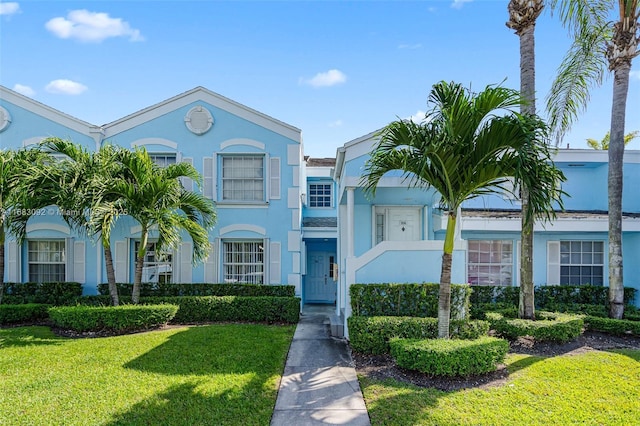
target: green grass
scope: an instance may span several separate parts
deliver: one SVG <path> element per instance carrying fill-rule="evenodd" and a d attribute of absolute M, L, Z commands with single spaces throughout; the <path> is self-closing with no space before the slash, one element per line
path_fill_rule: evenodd
<path fill-rule="evenodd" d="M 0 425 L 199 425 L 268 425 L 275 405 L 278 384 L 295 327 L 240 324 L 226 324 L 195 327 L 186 327 L 106 338 L 86 339 L 68 339 L 55 337 L 47 327 L 24 327 L 0 330 Z"/>
<path fill-rule="evenodd" d="M 470 389 L 452 392 L 444 392 L 433 389 L 420 388 L 392 380 L 378 381 L 360 377 L 360 382 L 373 426 L 384 425 L 561 425 L 626 425 L 637 424 L 640 420 L 640 350 L 620 350 L 609 352 L 595 351 L 577 355 L 546 358 L 520 355 L 509 355 L 506 360 L 510 374 L 507 384 L 487 389 Z"/>

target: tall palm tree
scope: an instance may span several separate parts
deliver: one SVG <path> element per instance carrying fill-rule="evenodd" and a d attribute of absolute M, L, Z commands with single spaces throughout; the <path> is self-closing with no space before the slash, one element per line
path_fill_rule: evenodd
<path fill-rule="evenodd" d="M 509 19 L 506 25 L 513 30 L 519 38 L 520 44 L 520 94 L 525 101 L 521 106 L 521 112 L 525 114 L 536 115 L 535 66 L 535 24 L 544 7 L 544 0 L 510 0 L 508 5 Z M 535 319 L 535 308 L 533 274 L 533 221 L 527 221 L 523 213 L 521 221 L 520 285 L 519 300 L 519 318 Z M 528 209 L 529 197 L 529 188 L 523 185 L 520 194 L 522 213 Z"/>
<path fill-rule="evenodd" d="M 588 146 L 596 150 L 608 150 L 610 142 L 610 133 L 609 130 L 601 140 L 597 140 L 592 138 L 588 138 L 586 139 Z M 633 139 L 637 138 L 640 133 L 639 131 L 634 131 L 627 133 L 624 137 L 624 146 L 626 147 Z"/>
<path fill-rule="evenodd" d="M 638 0 L 594 0 L 587 2 L 575 0 L 560 2 L 560 14 L 563 22 L 573 30 L 574 40 L 571 50 L 563 62 L 547 102 L 554 130 L 559 138 L 568 130 L 576 117 L 586 106 L 589 100 L 589 88 L 600 84 L 607 69 L 613 73 L 613 91 L 609 148 L 608 153 L 609 282 L 610 318 L 622 318 L 624 309 L 622 235 L 622 210 L 623 164 L 626 111 L 630 71 L 633 58 L 638 55 L 640 4 Z M 612 22 L 608 18 L 613 11 L 617 11 L 617 20 Z"/>
<path fill-rule="evenodd" d="M 119 304 L 110 239 L 108 237 L 118 215 L 118 211 L 106 211 L 101 221 L 90 222 L 89 213 L 108 196 L 103 191 L 103 182 L 110 180 L 122 172 L 122 168 L 116 160 L 122 148 L 108 144 L 102 145 L 98 151 L 92 153 L 82 146 L 67 140 L 53 137 L 44 140 L 41 144 L 41 149 L 51 154 L 62 154 L 65 158 L 52 164 L 50 168 L 41 171 L 40 186 L 37 196 L 43 201 L 39 204 L 58 206 L 66 222 L 77 232 L 101 239 L 110 295 L 114 306 Z"/>
<path fill-rule="evenodd" d="M 209 245 L 208 232 L 215 224 L 216 216 L 213 202 L 200 194 L 186 190 L 180 183 L 180 177 L 187 177 L 197 182 L 202 180 L 195 167 L 185 163 L 180 163 L 162 167 L 156 164 L 144 148 L 139 147 L 131 151 L 120 151 L 118 161 L 125 170 L 113 179 L 104 183 L 103 200 L 92 211 L 91 219 L 93 223 L 102 223 L 111 212 L 124 211 L 141 225 L 141 234 L 139 248 L 136 252 L 132 302 L 138 304 L 144 259 L 148 249 L 149 235 L 152 227 L 157 227 L 157 251 L 176 248 L 181 239 L 180 231 L 186 231 L 193 241 L 193 262 L 203 261 L 208 255 Z"/>
<path fill-rule="evenodd" d="M 381 131 L 379 141 L 366 164 L 362 182 L 365 192 L 374 196 L 377 184 L 386 173 L 392 170 L 401 170 L 410 187 L 432 188 L 438 191 L 441 197 L 440 206 L 449 214 L 443 249 L 439 294 L 438 323 L 438 335 L 442 338 L 449 338 L 451 279 L 451 268 L 455 228 L 459 208 L 464 201 L 482 195 L 505 191 L 506 178 L 514 176 L 524 184 L 535 178 L 526 174 L 539 171 L 540 189 L 534 189 L 532 200 L 539 202 L 539 211 L 553 212 L 547 206 L 553 203 L 557 191 L 545 191 L 551 186 L 556 187 L 555 176 L 544 173 L 549 169 L 544 156 L 526 154 L 527 150 L 535 152 L 537 148 L 527 148 L 530 144 L 543 145 L 538 142 L 545 124 L 533 116 L 521 116 L 514 111 L 522 101 L 517 91 L 500 87 L 489 86 L 483 91 L 476 94 L 456 83 L 441 82 L 434 85 L 429 96 L 430 111 L 425 122 L 418 124 L 411 121 L 394 121 Z M 524 166 L 521 173 L 515 169 Z"/>

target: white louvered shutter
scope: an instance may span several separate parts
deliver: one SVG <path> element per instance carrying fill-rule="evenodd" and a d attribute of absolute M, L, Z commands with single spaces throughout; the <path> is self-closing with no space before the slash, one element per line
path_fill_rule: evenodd
<path fill-rule="evenodd" d="M 19 265 L 19 246 L 16 241 L 9 241 L 7 244 L 7 282 L 20 282 Z"/>
<path fill-rule="evenodd" d="M 127 259 L 128 254 L 127 251 L 127 243 L 124 241 L 117 241 L 115 244 L 115 260 L 114 264 L 115 276 L 116 282 L 121 283 L 128 283 L 128 273 L 127 269 L 128 264 Z"/>
<path fill-rule="evenodd" d="M 193 269 L 192 264 L 192 242 L 184 242 L 180 244 L 180 272 L 179 283 L 192 283 L 192 273 Z"/>
<path fill-rule="evenodd" d="M 276 157 L 269 158 L 269 169 L 270 173 L 269 180 L 269 193 L 270 199 L 281 199 L 281 173 L 280 166 L 281 162 L 280 158 Z"/>
<path fill-rule="evenodd" d="M 547 285 L 560 285 L 560 241 L 547 241 Z"/>
<path fill-rule="evenodd" d="M 194 183 L 192 179 L 186 177 L 182 177 L 181 179 L 181 183 L 184 188 L 188 191 L 193 191 L 193 186 Z M 189 157 L 184 157 L 183 159 L 182 157 L 182 162 L 186 163 L 190 165 L 193 165 L 193 158 Z"/>
<path fill-rule="evenodd" d="M 73 244 L 73 281 L 83 284 L 86 282 L 85 253 L 85 241 L 75 241 Z"/>
<path fill-rule="evenodd" d="M 210 242 L 209 256 L 206 260 L 204 265 L 205 269 L 204 274 L 204 281 L 207 283 L 217 283 L 216 262 L 216 252 L 215 248 L 216 246 L 215 242 Z"/>
<path fill-rule="evenodd" d="M 271 242 L 269 246 L 269 284 L 281 284 L 281 242 Z"/>
<path fill-rule="evenodd" d="M 215 200 L 215 186 L 214 163 L 214 158 L 210 157 L 203 157 L 203 195 L 210 199 Z"/>

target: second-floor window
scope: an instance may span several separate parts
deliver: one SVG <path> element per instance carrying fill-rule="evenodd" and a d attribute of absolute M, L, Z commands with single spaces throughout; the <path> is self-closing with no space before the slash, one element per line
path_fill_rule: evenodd
<path fill-rule="evenodd" d="M 154 162 L 161 167 L 165 167 L 172 164 L 176 164 L 176 153 L 149 153 L 149 155 Z"/>
<path fill-rule="evenodd" d="M 222 201 L 232 201 L 253 202 L 265 200 L 265 185 L 264 181 L 265 177 L 264 156 L 260 155 L 224 155 L 222 158 Z"/>
<path fill-rule="evenodd" d="M 309 207 L 332 207 L 332 185 L 329 183 L 320 183 L 316 184 L 309 184 Z"/>

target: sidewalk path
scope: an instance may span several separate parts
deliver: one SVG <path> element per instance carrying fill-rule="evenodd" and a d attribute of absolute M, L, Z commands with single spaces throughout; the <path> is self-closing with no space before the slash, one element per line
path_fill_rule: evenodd
<path fill-rule="evenodd" d="M 290 347 L 271 422 L 272 426 L 304 426 L 329 425 L 370 426 L 370 421 L 356 375 L 354 364 L 345 341 L 331 337 L 328 321 L 330 311 L 325 307 L 304 307 Z"/>

